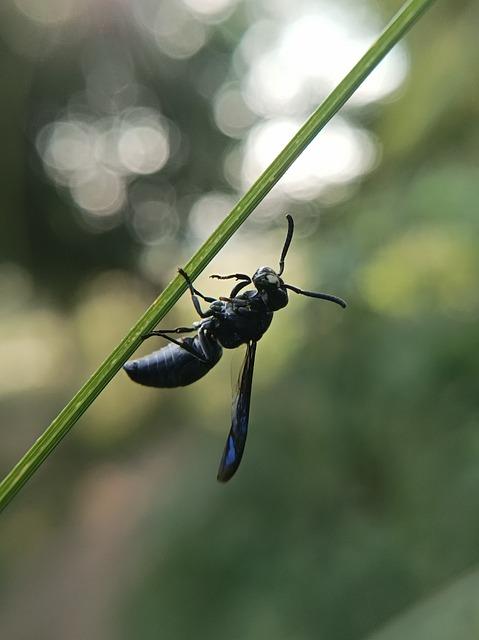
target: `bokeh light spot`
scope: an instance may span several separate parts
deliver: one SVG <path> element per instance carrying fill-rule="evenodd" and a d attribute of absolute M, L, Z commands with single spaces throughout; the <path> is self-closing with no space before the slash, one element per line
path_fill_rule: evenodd
<path fill-rule="evenodd" d="M 120 177 L 114 173 L 103 168 L 98 168 L 97 171 L 85 175 L 82 180 L 75 182 L 72 186 L 72 195 L 79 207 L 93 214 L 104 216 L 110 215 L 118 210 L 124 203 L 126 197 L 124 184 Z"/>
<path fill-rule="evenodd" d="M 276 7 L 276 32 L 271 23 L 262 23 L 261 28 L 270 34 L 268 47 L 262 46 L 258 48 L 257 37 L 249 37 L 247 32 L 239 49 L 249 67 L 244 78 L 244 96 L 247 103 L 257 114 L 267 117 L 305 112 L 325 97 L 365 52 L 376 36 L 379 28 L 377 14 L 363 6 L 356 10 L 349 4 L 342 6 L 323 3 L 320 12 L 313 6 L 300 17 L 295 19 L 297 12 L 296 5 Z M 348 103 L 360 105 L 381 99 L 397 89 L 403 82 L 408 70 L 408 61 L 403 47 L 399 44 L 358 89 Z M 260 22 L 250 28 L 256 33 Z"/>
<path fill-rule="evenodd" d="M 158 12 L 156 18 L 154 32 L 156 42 L 161 51 L 170 57 L 178 59 L 185 59 L 190 57 L 199 51 L 205 43 L 207 38 L 207 34 L 206 27 L 192 16 L 186 7 L 178 2 L 174 2 L 171 0 L 164 0 L 159 6 Z"/>
<path fill-rule="evenodd" d="M 172 241 L 176 234 L 179 228 L 179 219 L 173 207 L 168 203 L 156 200 L 144 200 L 133 205 L 132 220 L 132 228 L 137 238 L 144 244 L 165 244 Z"/>
<path fill-rule="evenodd" d="M 199 197 L 191 208 L 189 216 L 189 228 L 198 239 L 203 240 L 207 238 L 214 230 L 235 204 L 233 197 L 227 194 L 218 192 L 210 192 Z"/>
<path fill-rule="evenodd" d="M 45 162 L 52 168 L 66 179 L 73 173 L 87 170 L 91 164 L 93 157 L 93 139 L 94 133 L 89 126 L 78 120 L 58 121 L 43 128 L 37 139 L 37 147 Z"/>
<path fill-rule="evenodd" d="M 241 137 L 246 129 L 252 126 L 256 118 L 254 113 L 248 108 L 244 101 L 243 96 L 238 86 L 230 85 L 226 85 L 221 90 L 214 98 L 214 113 L 215 121 L 219 129 L 228 136 L 235 137 Z"/>
<path fill-rule="evenodd" d="M 168 159 L 169 153 L 169 145 L 166 131 L 158 125 L 155 127 L 151 125 L 147 126 L 141 125 L 129 127 L 121 134 L 118 145 L 120 159 L 128 170 L 133 173 L 144 174 L 152 173 L 162 168 Z"/>
<path fill-rule="evenodd" d="M 26 16 L 30 19 L 44 26 L 56 26 L 73 18 L 77 14 L 78 8 L 78 3 L 74 0 L 14 0 L 17 8 Z"/>
<path fill-rule="evenodd" d="M 278 184 L 278 188 L 285 193 L 300 199 L 306 199 L 317 196 L 328 186 L 332 184 L 351 181 L 372 168 L 377 157 L 377 148 L 371 136 L 365 131 L 352 126 L 342 119 L 336 118 L 333 122 L 329 123 L 317 138 L 311 143 Z M 243 166 L 243 178 L 245 186 L 250 185 L 268 165 L 299 129 L 300 122 L 292 119 L 276 119 L 261 124 L 252 129 L 247 140 Z"/>
<path fill-rule="evenodd" d="M 226 17 L 227 17 L 236 4 L 238 0 L 183 0 L 183 4 L 208 22 L 218 22 Z"/>

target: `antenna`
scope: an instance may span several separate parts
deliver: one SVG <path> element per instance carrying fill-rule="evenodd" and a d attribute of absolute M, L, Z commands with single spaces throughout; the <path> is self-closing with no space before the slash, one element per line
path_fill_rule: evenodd
<path fill-rule="evenodd" d="M 291 215 L 287 214 L 286 216 L 288 223 L 288 229 L 287 234 L 284 245 L 282 251 L 279 263 L 280 269 L 277 275 L 281 276 L 284 270 L 284 264 L 286 255 L 290 246 L 294 230 L 294 223 L 293 219 Z"/>
<path fill-rule="evenodd" d="M 314 292 L 306 291 L 292 285 L 286 284 L 285 283 L 284 287 L 298 294 L 303 295 L 309 297 L 327 300 L 335 303 L 339 305 L 345 309 L 347 305 L 345 301 L 339 297 L 330 294 Z"/>

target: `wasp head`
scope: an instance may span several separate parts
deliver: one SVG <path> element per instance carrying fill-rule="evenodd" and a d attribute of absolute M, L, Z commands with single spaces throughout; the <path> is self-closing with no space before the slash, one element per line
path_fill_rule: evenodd
<path fill-rule="evenodd" d="M 272 311 L 280 309 L 287 305 L 288 299 L 287 293 L 283 286 L 283 282 L 279 275 L 270 267 L 263 266 L 257 269 L 252 278 L 253 283 L 266 304 Z"/>
<path fill-rule="evenodd" d="M 257 269 L 252 278 L 254 284 L 258 290 L 267 289 L 272 289 L 277 288 L 281 285 L 281 280 L 277 273 L 273 269 L 269 267 L 264 266 Z"/>

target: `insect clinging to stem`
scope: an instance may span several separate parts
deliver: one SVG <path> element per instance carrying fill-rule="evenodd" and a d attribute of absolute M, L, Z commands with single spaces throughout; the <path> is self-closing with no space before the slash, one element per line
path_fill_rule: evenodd
<path fill-rule="evenodd" d="M 288 230 L 280 258 L 278 272 L 267 266 L 259 267 L 252 277 L 241 273 L 226 275 L 213 275 L 209 277 L 224 280 L 237 280 L 228 297 L 215 298 L 203 295 L 195 288 L 186 272 L 180 268 L 179 273 L 186 279 L 194 307 L 201 319 L 190 326 L 156 330 L 144 335 L 143 339 L 158 335 L 168 340 L 170 344 L 146 356 L 126 363 L 124 369 L 132 380 L 144 385 L 160 388 L 170 388 L 188 385 L 202 378 L 221 358 L 223 348 L 232 349 L 246 343 L 246 351 L 232 405 L 232 421 L 216 479 L 222 482 L 228 481 L 237 470 L 241 461 L 247 436 L 253 373 L 257 343 L 270 326 L 274 313 L 288 305 L 288 290 L 304 296 L 331 301 L 345 308 L 346 304 L 341 298 L 329 294 L 306 291 L 284 282 L 282 278 L 287 253 L 290 246 L 294 230 L 294 223 L 291 216 L 287 214 Z M 196 332 L 195 337 L 176 338 L 171 335 Z M 210 305 L 205 311 L 201 307 L 200 298 Z M 252 283 L 255 288 L 239 292 Z"/>

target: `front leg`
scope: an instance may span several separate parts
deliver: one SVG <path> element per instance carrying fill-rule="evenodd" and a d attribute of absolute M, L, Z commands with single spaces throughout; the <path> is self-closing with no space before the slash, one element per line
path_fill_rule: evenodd
<path fill-rule="evenodd" d="M 236 273 L 237 274 L 224 275 L 220 275 L 216 274 L 210 275 L 210 278 L 225 280 L 230 279 L 235 279 L 240 281 L 235 285 L 230 294 L 230 298 L 234 298 L 239 292 L 242 289 L 247 285 L 252 283 L 252 279 L 246 274 Z"/>
<path fill-rule="evenodd" d="M 239 281 L 232 290 L 230 294 L 230 298 L 235 298 L 237 295 L 241 290 L 242 289 L 250 284 L 250 282 L 246 281 Z"/>
<path fill-rule="evenodd" d="M 213 274 L 209 276 L 210 278 L 215 279 L 219 279 L 223 280 L 230 279 L 243 280 L 247 282 L 248 284 L 252 282 L 251 278 L 247 275 L 246 274 L 236 273 L 237 274 L 223 275 Z"/>
<path fill-rule="evenodd" d="M 187 273 L 181 268 L 179 268 L 178 271 L 185 279 L 189 289 L 194 307 L 200 317 L 203 318 L 210 317 L 213 313 L 209 310 L 205 312 L 202 310 L 197 296 L 202 297 L 205 301 L 209 302 L 213 302 L 216 300 L 213 298 L 208 298 L 199 293 L 194 287 Z"/>

